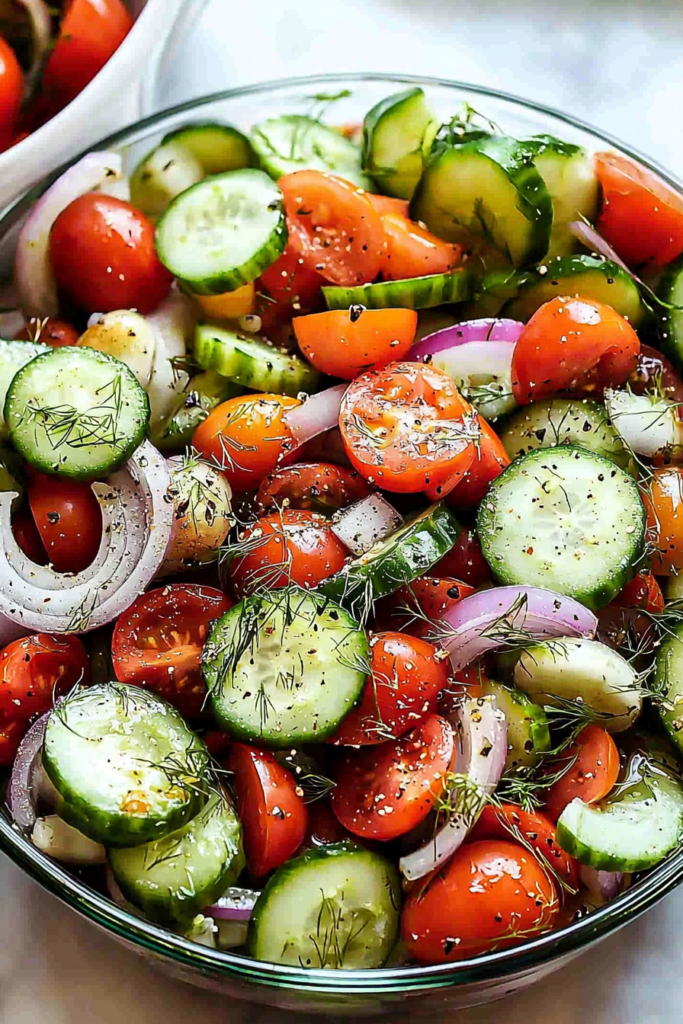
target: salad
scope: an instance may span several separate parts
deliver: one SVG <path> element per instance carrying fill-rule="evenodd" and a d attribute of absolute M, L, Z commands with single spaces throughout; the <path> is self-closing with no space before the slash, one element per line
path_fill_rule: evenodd
<path fill-rule="evenodd" d="M 592 153 L 551 136 L 515 139 L 467 107 L 442 124 L 420 87 L 384 99 L 355 127 L 294 113 L 242 128 L 208 122 L 180 126 L 131 168 L 117 152 L 92 152 L 68 169 L 31 208 L 17 241 L 14 307 L 0 314 L 0 644 L 0 762 L 8 768 L 7 803 L 16 826 L 46 855 L 73 866 L 127 909 L 205 944 L 286 965 L 331 969 L 456 962 L 524 942 L 602 906 L 678 848 L 683 829 L 683 576 L 683 380 L 683 198 L 652 173 L 617 152 Z"/>
<path fill-rule="evenodd" d="M 14 145 L 57 114 L 79 94 L 99 72 L 123 41 L 134 22 L 123 0 L 59 0 L 49 3 L 44 0 L 0 0 L 0 153 Z"/>

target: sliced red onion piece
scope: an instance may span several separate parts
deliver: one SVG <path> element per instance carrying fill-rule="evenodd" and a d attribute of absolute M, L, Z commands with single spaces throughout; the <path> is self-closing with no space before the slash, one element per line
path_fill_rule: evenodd
<path fill-rule="evenodd" d="M 433 356 L 442 351 L 474 342 L 490 343 L 491 342 L 516 343 L 524 327 L 522 322 L 504 318 L 481 318 L 457 324 L 426 336 L 410 349 L 410 360 L 421 361 L 428 356 Z"/>
<path fill-rule="evenodd" d="M 204 910 L 205 914 L 217 920 L 244 922 L 248 921 L 252 914 L 254 906 L 261 893 L 250 889 L 232 887 L 227 890 L 225 894 L 212 905 Z"/>
<path fill-rule="evenodd" d="M 283 419 L 293 436 L 298 446 L 302 445 L 321 434 L 338 426 L 341 403 L 348 386 L 347 384 L 341 384 L 308 397 L 301 404 L 285 414 Z"/>
<path fill-rule="evenodd" d="M 35 786 L 35 778 L 41 755 L 47 723 L 50 711 L 33 723 L 25 735 L 16 754 L 7 793 L 7 803 L 15 823 L 24 832 L 30 835 L 37 818 L 37 807 L 39 795 Z"/>
<path fill-rule="evenodd" d="M 147 390 L 150 399 L 152 427 L 168 417 L 175 409 L 189 379 L 188 374 L 177 364 L 183 360 L 192 341 L 196 318 L 191 300 L 174 287 L 154 312 L 145 317 L 155 334 L 156 342 L 151 378 Z"/>
<path fill-rule="evenodd" d="M 595 228 L 583 221 L 573 221 L 568 224 L 571 233 L 589 249 L 602 256 L 621 267 L 639 285 L 643 284 L 642 280 L 632 271 L 617 253 Z"/>
<path fill-rule="evenodd" d="M 102 510 L 103 534 L 98 553 L 92 565 L 75 575 L 58 574 L 50 566 L 37 566 L 19 549 L 12 532 L 9 516 L 14 492 L 0 492 L 0 641 L 34 632 L 62 633 L 94 630 L 118 617 L 151 582 L 163 562 L 172 539 L 173 527 L 173 504 L 167 495 L 171 481 L 166 461 L 149 442 L 144 442 L 122 469 L 112 474 L 106 482 L 91 485 Z"/>
<path fill-rule="evenodd" d="M 447 822 L 428 843 L 400 860 L 399 867 L 406 879 L 412 881 L 423 877 L 441 865 L 456 852 L 475 823 L 489 796 L 494 792 L 503 772 L 507 750 L 507 723 L 505 715 L 497 708 L 494 697 L 483 697 L 465 702 L 450 718 L 456 733 L 456 754 L 454 774 L 463 778 L 463 785 L 454 787 L 451 799 L 452 811 Z"/>
<path fill-rule="evenodd" d="M 474 341 L 435 353 L 431 360 L 431 365 L 443 371 L 451 377 L 462 394 L 486 419 L 494 419 L 513 412 L 517 407 L 512 388 L 512 362 L 515 346 L 507 341 Z"/>
<path fill-rule="evenodd" d="M 39 199 L 27 217 L 18 237 L 15 267 L 15 280 L 22 310 L 26 316 L 56 316 L 59 312 L 58 294 L 49 258 L 49 238 L 51 229 L 56 219 L 69 204 L 81 196 L 98 188 L 104 181 L 120 177 L 122 170 L 122 159 L 120 155 L 109 152 L 96 152 L 87 155 L 66 171 Z"/>
<path fill-rule="evenodd" d="M 403 518 L 385 498 L 378 494 L 373 494 L 334 514 L 331 523 L 331 530 L 354 555 L 360 555 L 370 550 L 375 544 L 384 540 L 397 530 L 403 524 Z"/>
<path fill-rule="evenodd" d="M 505 586 L 480 591 L 447 608 L 441 620 L 453 629 L 453 634 L 444 644 L 450 655 L 454 671 L 459 671 L 488 651 L 507 646 L 512 630 L 519 639 L 520 630 L 528 634 L 530 645 L 552 637 L 571 636 L 594 636 L 597 628 L 596 616 L 576 600 L 545 589 L 521 586 Z"/>
<path fill-rule="evenodd" d="M 683 455 L 683 423 L 679 417 L 676 405 L 665 398 L 655 394 L 636 395 L 629 390 L 617 391 L 608 388 L 604 394 L 605 406 L 612 422 L 624 442 L 632 451 L 650 458 L 660 455 L 666 454 L 674 461 L 679 461 Z"/>
<path fill-rule="evenodd" d="M 587 865 L 581 865 L 580 873 L 583 885 L 594 895 L 604 902 L 608 902 L 620 895 L 621 887 L 624 876 L 623 872 L 616 872 L 600 871 Z"/>

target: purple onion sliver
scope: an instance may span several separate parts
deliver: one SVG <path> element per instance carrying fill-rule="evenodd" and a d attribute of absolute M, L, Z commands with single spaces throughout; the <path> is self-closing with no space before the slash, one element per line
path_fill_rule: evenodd
<path fill-rule="evenodd" d="M 19 746 L 14 762 L 7 794 L 7 803 L 15 822 L 24 833 L 31 833 L 37 818 L 37 797 L 33 792 L 33 776 L 43 746 L 49 711 L 30 726 Z"/>
<path fill-rule="evenodd" d="M 495 341 L 513 344 L 516 343 L 524 327 L 523 323 L 511 319 L 501 318 L 481 318 L 454 325 L 428 335 L 411 348 L 409 355 L 412 361 L 422 361 L 425 356 L 433 355 L 443 350 L 476 341 L 481 342 Z"/>
<path fill-rule="evenodd" d="M 582 221 L 575 221 L 568 224 L 569 229 L 575 237 L 590 249 L 621 267 L 637 284 L 643 285 L 642 280 L 633 272 L 605 239 L 590 225 Z"/>
<path fill-rule="evenodd" d="M 612 872 L 599 870 L 587 865 L 581 865 L 581 880 L 585 887 L 593 894 L 606 901 L 610 901 L 619 895 L 624 876 L 623 872 Z"/>
<path fill-rule="evenodd" d="M 217 919 L 238 922 L 247 922 L 251 916 L 255 904 L 261 892 L 236 887 L 232 887 L 218 900 L 204 910 L 205 915 Z"/>

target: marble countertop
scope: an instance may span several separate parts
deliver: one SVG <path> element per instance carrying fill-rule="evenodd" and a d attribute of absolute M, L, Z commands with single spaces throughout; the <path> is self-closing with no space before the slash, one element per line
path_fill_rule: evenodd
<path fill-rule="evenodd" d="M 293 75 L 370 70 L 434 75 L 490 85 L 567 110 L 632 144 L 683 175 L 683 138 L 676 115 L 683 100 L 683 21 L 678 0 L 568 0 L 562 5 L 542 0 L 308 0 L 259 0 L 237 5 L 228 0 L 212 0 L 206 13 L 180 47 L 164 88 L 165 105 L 224 87 Z M 187 1024 L 188 1019 L 207 1024 L 280 1024 L 294 1018 L 280 1011 L 266 1011 L 217 997 L 165 979 L 42 891 L 0 855 L 0 1023 L 13 1024 Z M 557 974 L 502 1004 L 461 1012 L 457 1024 L 584 1024 L 679 1024 L 683 997 L 683 893 L 680 889 L 651 912 Z M 297 1024 L 308 1024 L 309 1018 L 297 1014 Z"/>

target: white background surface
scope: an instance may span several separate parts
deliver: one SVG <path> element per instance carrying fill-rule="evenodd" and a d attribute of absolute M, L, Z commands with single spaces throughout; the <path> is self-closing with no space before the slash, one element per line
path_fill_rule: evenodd
<path fill-rule="evenodd" d="M 163 97 L 167 104 L 235 84 L 316 72 L 375 71 L 413 73 L 455 78 L 495 86 L 569 111 L 635 145 L 683 175 L 683 135 L 680 115 L 683 104 L 683 16 L 679 0 L 459 0 L 213 0 L 208 11 L 181 48 Z M 165 980 L 44 893 L 2 857 L 0 861 L 0 1021 L 4 1024 L 243 1024 L 308 1024 L 309 1018 L 253 1008 Z M 457 1024 L 680 1024 L 683 1014 L 683 889 L 639 921 L 533 989 L 504 1003 L 457 1014 Z"/>

